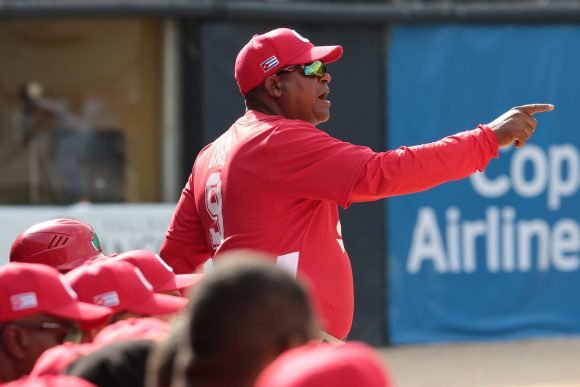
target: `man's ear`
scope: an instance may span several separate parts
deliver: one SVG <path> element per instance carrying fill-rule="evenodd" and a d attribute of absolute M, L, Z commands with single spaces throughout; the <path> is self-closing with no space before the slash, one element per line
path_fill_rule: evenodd
<path fill-rule="evenodd" d="M 26 334 L 23 330 L 18 327 L 14 325 L 8 325 L 1 331 L 0 340 L 0 345 L 2 345 L 3 349 L 6 354 L 14 359 L 19 360 L 25 359 L 27 355 L 28 338 Z"/>
<path fill-rule="evenodd" d="M 264 83 L 264 87 L 267 93 L 271 96 L 277 98 L 281 96 L 282 94 L 281 82 L 279 77 L 275 75 L 272 75 L 267 77 Z"/>

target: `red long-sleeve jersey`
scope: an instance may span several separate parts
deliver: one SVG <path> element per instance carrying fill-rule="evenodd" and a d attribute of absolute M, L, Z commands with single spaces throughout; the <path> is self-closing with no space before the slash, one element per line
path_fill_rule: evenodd
<path fill-rule="evenodd" d="M 463 178 L 484 169 L 491 158 L 497 157 L 498 143 L 492 131 L 484 126 L 448 137 L 433 143 L 378 153 L 366 147 L 354 145 L 334 138 L 306 122 L 269 115 L 250 110 L 214 142 L 203 149 L 198 155 L 171 222 L 160 255 L 179 273 L 190 272 L 218 253 L 237 248 L 252 248 L 273 254 L 280 265 L 308 282 L 314 304 L 321 317 L 326 331 L 337 338 L 345 339 L 351 327 L 354 305 L 353 282 L 350 261 L 343 244 L 337 206 L 347 207 L 354 202 L 370 201 L 386 197 L 425 190 L 444 182 Z"/>

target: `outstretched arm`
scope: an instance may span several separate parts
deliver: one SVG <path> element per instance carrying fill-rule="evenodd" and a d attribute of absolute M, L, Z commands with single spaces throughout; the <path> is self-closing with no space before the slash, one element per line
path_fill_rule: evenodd
<path fill-rule="evenodd" d="M 523 146 L 535 130 L 538 122 L 531 116 L 536 113 L 553 110 L 553 105 L 545 104 L 534 104 L 512 108 L 487 125 L 482 125 L 477 129 L 450 136 L 433 143 L 409 147 L 402 147 L 396 150 L 374 154 L 367 162 L 349 196 L 349 201 L 353 202 L 370 201 L 386 197 L 423 191 L 448 181 L 461 179 L 485 168 L 491 159 L 498 156 L 498 148 L 515 142 L 518 147 Z"/>

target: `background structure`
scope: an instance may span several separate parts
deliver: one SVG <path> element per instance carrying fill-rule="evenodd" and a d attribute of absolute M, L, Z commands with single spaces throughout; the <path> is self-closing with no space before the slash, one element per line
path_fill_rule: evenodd
<path fill-rule="evenodd" d="M 411 123 L 436 137 L 471 128 L 511 107 L 512 99 L 494 100 L 496 93 L 485 94 L 487 99 L 458 98 L 458 106 L 445 105 L 452 94 L 472 90 L 469 78 L 506 90 L 511 89 L 509 65 L 538 69 L 539 62 L 521 63 L 516 56 L 537 52 L 536 42 L 544 37 L 533 30 L 545 27 L 554 38 L 539 49 L 564 47 L 548 58 L 543 81 L 557 88 L 563 81 L 555 76 L 571 56 L 575 58 L 573 46 L 561 46 L 580 20 L 580 8 L 576 1 L 338 1 L 146 1 L 0 0 L 0 51 L 0 79 L 0 185 L 0 222 L 5 239 L 22 231 L 8 220 L 32 204 L 46 206 L 71 204 L 62 193 L 63 182 L 52 152 L 53 138 L 41 129 L 50 127 L 50 116 L 34 117 L 39 130 L 32 147 L 22 145 L 22 114 L 18 92 L 21 85 L 33 79 L 44 84 L 47 96 L 64 101 L 72 112 L 82 116 L 96 133 L 115 132 L 122 145 L 115 164 L 98 175 L 99 156 L 81 161 L 91 202 L 112 203 L 106 212 L 94 203 L 85 215 L 76 207 L 51 207 L 46 214 L 73 213 L 99 224 L 119 223 L 128 204 L 157 203 L 166 210 L 150 220 L 152 227 L 123 228 L 143 236 L 127 242 L 116 241 L 115 248 L 137 248 L 140 241 L 148 240 L 155 246 L 159 238 L 146 236 L 160 230 L 170 213 L 167 207 L 176 200 L 197 152 L 243 113 L 243 102 L 233 79 L 233 62 L 238 51 L 251 36 L 279 26 L 293 27 L 316 44 L 342 44 L 346 50 L 342 60 L 330 66 L 333 108 L 330 122 L 322 126 L 333 136 L 380 151 L 413 139 L 404 128 Z M 410 237 L 414 224 L 398 223 L 384 201 L 355 205 L 341 215 L 345 243 L 351 257 L 355 276 L 356 310 L 351 338 L 379 344 L 457 340 L 512 338 L 527 330 L 533 336 L 580 333 L 573 315 L 551 310 L 537 321 L 524 314 L 519 324 L 495 332 L 475 329 L 463 318 L 454 318 L 457 309 L 447 309 L 450 295 L 461 295 L 465 285 L 426 269 L 408 282 L 399 270 L 403 248 L 396 244 Z M 544 314 L 543 304 L 532 301 L 546 283 L 553 287 L 553 297 L 564 296 L 574 287 L 557 288 L 576 274 L 576 268 L 554 277 L 550 270 L 507 279 L 518 291 L 529 289 L 513 308 L 494 315 L 500 323 L 506 315 L 517 317 L 519 305 L 530 305 L 532 313 Z M 566 198 L 567 219 L 572 220 L 561 238 L 566 246 L 562 257 L 570 262 L 579 260 L 578 209 L 578 160 L 571 156 L 557 173 L 572 182 Z M 480 53 L 506 77 L 500 79 L 495 73 L 478 73 L 457 48 L 460 42 Z M 434 196 L 419 196 L 393 201 L 414 220 L 423 201 L 439 200 Z M 571 125 L 564 130 L 570 138 L 539 138 L 542 149 L 567 142 L 578 151 L 579 133 Z M 91 121 L 86 108 L 87 96 L 104 100 L 107 122 Z M 529 28 L 520 35 L 523 44 L 513 51 L 501 44 L 506 32 Z M 413 82 L 407 90 L 392 65 L 403 56 Z M 431 100 L 443 104 L 444 118 L 457 117 L 449 122 L 422 107 Z M 396 335 L 400 327 L 417 326 L 421 334 L 408 340 Z M 441 64 L 453 57 L 460 71 L 442 71 Z M 469 101 L 477 102 L 478 110 L 470 116 L 463 112 Z M 523 103 L 545 94 L 522 91 Z M 423 286 L 408 292 L 404 285 L 417 279 Z M 565 79 L 569 87 L 580 79 L 572 70 Z M 460 26 L 455 31 L 438 41 L 439 32 Z M 564 111 L 557 122 L 559 126 L 574 113 Z M 574 101 L 575 93 L 560 94 L 561 100 Z M 425 320 L 443 322 L 434 326 L 421 327 Z M 493 279 L 486 278 L 479 285 L 493 287 Z M 0 254 L 7 256 L 7 242 L 2 241 Z M 401 318 L 406 306 L 419 307 Z M 450 126 L 433 128 L 436 119 Z M 571 301 L 563 306 L 570 310 L 578 306 Z M 476 202 L 473 211 L 489 204 Z M 405 97 L 404 111 L 396 106 Z M 531 253 L 536 261 L 540 254 L 534 249 Z M 477 298 L 466 306 L 482 302 Z M 534 174 L 524 177 L 533 182 Z M 443 295 L 432 289 L 448 291 Z"/>

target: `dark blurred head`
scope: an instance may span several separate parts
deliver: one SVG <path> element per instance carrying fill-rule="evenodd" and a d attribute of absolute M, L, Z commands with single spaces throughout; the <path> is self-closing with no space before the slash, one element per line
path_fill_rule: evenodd
<path fill-rule="evenodd" d="M 150 352 L 156 343 L 150 340 L 129 340 L 108 345 L 94 352 L 80 358 L 67 367 L 64 374 L 75 376 L 86 380 L 98 386 L 117 387 L 127 387 L 125 386 L 137 387 L 144 386 L 145 378 L 145 369 L 148 357 Z"/>
<path fill-rule="evenodd" d="M 179 318 L 173 325 L 173 329 L 163 342 L 158 344 L 153 350 L 148 360 L 146 379 L 146 387 L 170 387 L 172 384 L 173 374 L 180 342 L 188 337 L 186 330 L 188 327 L 185 320 Z"/>
<path fill-rule="evenodd" d="M 207 274 L 192 295 L 188 319 L 188 340 L 182 341 L 188 344 L 189 358 L 185 358 L 188 365 L 185 374 L 188 379 L 203 384 L 210 381 L 212 385 L 252 385 L 261 370 L 282 352 L 316 337 L 319 328 L 304 287 L 285 271 L 275 266 L 273 257 L 250 251 L 232 251 L 217 258 L 214 270 Z M 180 348 L 180 360 L 185 359 Z"/>

